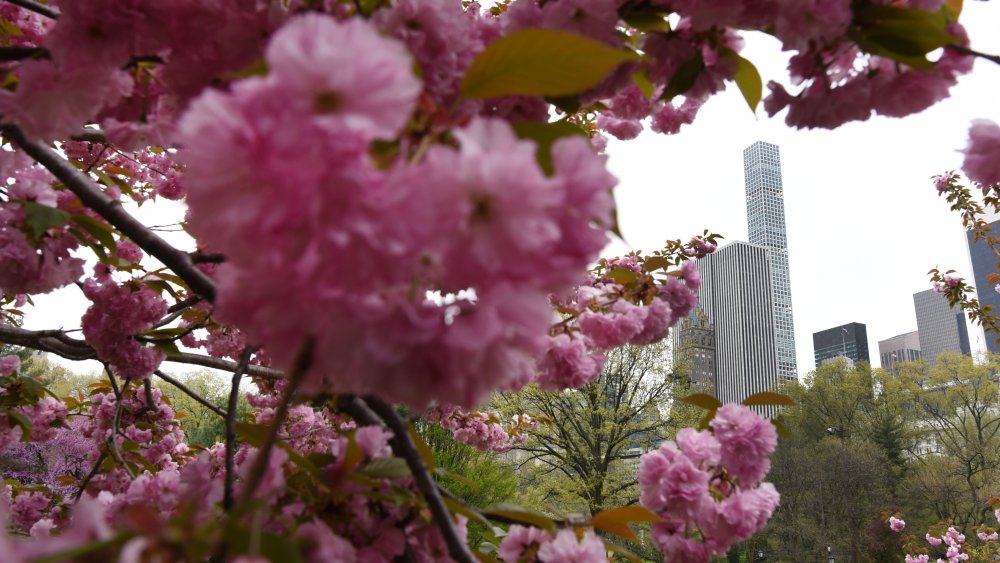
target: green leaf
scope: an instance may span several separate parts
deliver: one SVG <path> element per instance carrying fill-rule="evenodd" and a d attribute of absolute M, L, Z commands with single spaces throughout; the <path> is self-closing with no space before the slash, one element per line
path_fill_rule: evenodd
<path fill-rule="evenodd" d="M 436 467 L 433 451 L 423 438 L 415 431 L 412 422 L 408 426 L 408 431 L 413 442 L 420 455 L 429 470 L 434 471 Z"/>
<path fill-rule="evenodd" d="M 755 66 L 749 61 L 730 49 L 725 48 L 721 50 L 723 56 L 735 60 L 737 67 L 734 79 L 743 96 L 747 102 L 752 112 L 754 112 L 762 97 L 763 85 L 761 77 Z"/>
<path fill-rule="evenodd" d="M 433 470 L 435 474 L 441 477 L 452 479 L 460 482 L 470 488 L 474 492 L 478 493 L 480 489 L 479 483 L 471 479 L 440 467 Z"/>
<path fill-rule="evenodd" d="M 236 423 L 236 434 L 239 441 L 249 444 L 255 447 L 261 447 L 264 442 L 269 431 L 269 427 L 264 425 L 245 423 Z"/>
<path fill-rule="evenodd" d="M 792 398 L 784 394 L 773 392 L 761 392 L 751 395 L 743 400 L 741 404 L 748 406 L 759 405 L 782 405 L 791 406 L 796 404 Z"/>
<path fill-rule="evenodd" d="M 774 426 L 777 433 L 781 438 L 788 439 L 791 437 L 790 433 L 783 423 L 782 423 L 777 419 L 772 419 L 771 421 Z"/>
<path fill-rule="evenodd" d="M 564 121 L 547 123 L 531 122 L 513 122 L 514 131 L 519 138 L 533 140 L 536 144 L 536 159 L 544 172 L 550 176 L 555 172 L 552 164 L 551 147 L 560 138 L 577 135 L 587 138 L 586 132 L 576 124 Z"/>
<path fill-rule="evenodd" d="M 591 518 L 590 524 L 595 527 L 635 541 L 639 540 L 627 524 L 634 522 L 663 522 L 662 518 L 644 507 L 638 506 L 628 506 L 602 511 Z"/>
<path fill-rule="evenodd" d="M 66 224 L 70 219 L 70 214 L 62 210 L 38 204 L 34 202 L 29 201 L 23 203 L 25 215 L 25 222 L 30 230 L 34 240 L 40 239 L 46 232 L 50 228 L 59 227 Z"/>
<path fill-rule="evenodd" d="M 632 74 L 632 80 L 643 94 L 647 100 L 652 98 L 654 91 L 654 86 L 650 80 L 647 72 L 644 68 Z"/>
<path fill-rule="evenodd" d="M 704 67 L 704 61 L 701 52 L 697 51 L 694 57 L 687 61 L 678 68 L 667 87 L 661 96 L 661 100 L 668 101 L 672 100 L 675 96 L 683 94 L 689 90 L 694 84 Z"/>
<path fill-rule="evenodd" d="M 642 563 L 643 560 L 629 550 L 610 541 L 604 541 L 605 548 L 619 556 L 623 557 L 634 563 Z"/>
<path fill-rule="evenodd" d="M 948 32 L 947 27 L 950 23 L 944 10 L 933 12 L 912 8 L 889 6 L 870 5 L 856 12 L 856 22 L 858 26 L 855 39 L 862 49 L 871 53 L 886 56 L 914 67 L 927 69 L 933 67 L 932 63 L 926 59 L 925 55 L 936 49 L 960 40 Z"/>
<path fill-rule="evenodd" d="M 698 428 L 699 430 L 703 430 L 709 427 L 710 422 L 713 420 L 717 413 L 717 409 L 713 409 L 708 411 L 699 423 Z"/>
<path fill-rule="evenodd" d="M 551 531 L 555 529 L 555 522 L 550 518 L 540 513 L 529 510 L 513 504 L 505 503 L 500 503 L 487 508 L 481 512 L 486 516 L 494 516 L 542 528 Z"/>
<path fill-rule="evenodd" d="M 411 472 L 405 460 L 398 457 L 390 457 L 388 458 L 376 459 L 366 464 L 363 468 L 357 472 L 362 475 L 373 478 L 399 478 L 411 475 Z"/>
<path fill-rule="evenodd" d="M 509 95 L 565 96 L 579 93 L 597 84 L 623 62 L 637 59 L 638 55 L 629 51 L 614 49 L 593 39 L 561 31 L 542 29 L 526 29 L 509 34 L 494 42 L 476 57 L 463 78 L 460 89 L 461 95 L 467 98 L 491 98 Z"/>
<path fill-rule="evenodd" d="M 680 398 L 679 400 L 685 403 L 690 404 L 707 410 L 714 411 L 723 405 L 715 396 L 703 393 L 696 393 Z"/>
<path fill-rule="evenodd" d="M 162 351 L 169 357 L 177 357 L 181 355 L 181 352 L 174 341 L 170 340 L 158 340 L 151 343 L 153 346 Z"/>
<path fill-rule="evenodd" d="M 950 15 L 953 20 L 956 21 L 958 20 L 962 12 L 963 6 L 963 0 L 946 0 L 945 4 L 948 10 L 950 10 Z"/>
<path fill-rule="evenodd" d="M 625 268 L 616 268 L 607 273 L 606 276 L 611 278 L 620 283 L 628 283 L 636 280 L 638 276 L 635 271 Z"/>
<path fill-rule="evenodd" d="M 647 32 L 670 32 L 670 25 L 663 13 L 640 12 L 642 13 L 628 13 L 621 18 L 630 26 L 640 31 Z"/>
<path fill-rule="evenodd" d="M 85 214 L 77 213 L 72 216 L 71 220 L 92 236 L 111 252 L 115 252 L 117 245 L 113 235 L 114 231 L 112 227 Z"/>
<path fill-rule="evenodd" d="M 671 261 L 661 256 L 653 256 L 648 258 L 644 261 L 642 269 L 646 272 L 654 271 L 660 269 L 666 269 L 673 265 Z"/>
<path fill-rule="evenodd" d="M 33 429 L 32 423 L 26 416 L 15 410 L 9 410 L 5 413 L 13 424 L 21 427 L 23 431 L 22 436 L 22 441 L 26 442 L 30 441 L 30 436 Z"/>

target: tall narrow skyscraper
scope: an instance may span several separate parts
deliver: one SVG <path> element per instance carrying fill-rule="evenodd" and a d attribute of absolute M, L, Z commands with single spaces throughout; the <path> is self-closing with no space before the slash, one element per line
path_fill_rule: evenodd
<path fill-rule="evenodd" d="M 976 288 L 980 304 L 992 306 L 994 312 L 1000 312 L 1000 295 L 995 291 L 993 286 L 988 279 L 989 274 L 997 273 L 997 265 L 1000 259 L 984 240 L 973 242 L 974 233 L 968 230 L 967 237 L 974 277 L 973 284 Z M 1000 335 L 986 332 L 985 337 L 987 349 L 991 354 L 1000 354 L 1000 344 L 997 340 Z M 1000 221 L 989 223 L 993 236 L 1000 234 Z"/>
<path fill-rule="evenodd" d="M 767 248 L 769 256 L 771 290 L 774 304 L 774 328 L 776 340 L 778 376 L 787 380 L 797 380 L 797 368 L 792 305 L 783 199 L 783 190 L 778 146 L 758 140 L 743 151 L 749 236 L 749 243 Z"/>

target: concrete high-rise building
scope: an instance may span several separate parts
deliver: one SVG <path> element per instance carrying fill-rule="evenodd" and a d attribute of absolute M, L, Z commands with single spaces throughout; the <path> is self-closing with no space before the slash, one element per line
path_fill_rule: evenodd
<path fill-rule="evenodd" d="M 952 310 L 946 297 L 932 289 L 913 294 L 917 322 L 921 355 L 933 367 L 940 352 L 951 351 L 971 355 L 971 350 L 964 315 L 961 311 Z"/>
<path fill-rule="evenodd" d="M 852 362 L 864 361 L 870 363 L 866 325 L 855 322 L 813 333 L 814 354 L 817 367 L 826 361 L 839 357 L 848 357 Z"/>
<path fill-rule="evenodd" d="M 767 248 L 769 255 L 770 281 L 773 298 L 773 322 L 776 341 L 778 373 L 780 377 L 789 380 L 797 380 L 797 368 L 791 293 L 779 150 L 778 146 L 758 140 L 743 151 L 749 236 L 749 243 Z"/>
<path fill-rule="evenodd" d="M 673 331 L 674 359 L 675 363 L 684 362 L 685 368 L 690 370 L 690 383 L 711 394 L 715 394 L 715 332 L 714 325 L 700 307 L 695 307 L 687 318 L 681 319 Z"/>
<path fill-rule="evenodd" d="M 968 230 L 967 237 L 974 278 L 971 283 L 976 287 L 979 301 L 981 305 L 988 305 L 992 307 L 994 312 L 1000 312 L 1000 295 L 993 288 L 995 284 L 991 284 L 987 278 L 990 273 L 997 273 L 997 268 L 1000 257 L 996 256 L 991 248 L 982 240 L 973 242 L 974 233 Z M 987 350 L 993 354 L 1000 354 L 1000 345 L 997 341 L 998 334 L 986 333 L 985 338 Z M 990 225 L 993 236 L 1000 236 L 1000 221 L 993 221 Z"/>
<path fill-rule="evenodd" d="M 755 393 L 774 389 L 779 382 L 772 293 L 770 276 L 772 271 L 769 261 L 769 251 L 762 247 L 742 242 L 734 242 L 697 261 L 697 267 L 703 281 L 698 293 L 699 305 L 709 323 L 714 326 L 715 340 L 714 382 L 715 396 L 722 402 L 738 402 Z M 762 412 L 772 413 L 774 409 L 764 408 Z"/>
<path fill-rule="evenodd" d="M 883 369 L 893 369 L 896 364 L 900 363 L 916 361 L 920 359 L 921 355 L 920 342 L 918 331 L 904 333 L 878 342 L 881 365 Z"/>

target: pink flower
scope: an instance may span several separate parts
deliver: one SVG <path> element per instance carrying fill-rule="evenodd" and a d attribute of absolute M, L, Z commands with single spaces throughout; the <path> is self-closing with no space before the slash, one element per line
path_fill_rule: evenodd
<path fill-rule="evenodd" d="M 536 553 L 540 546 L 552 541 L 552 537 L 544 530 L 534 527 L 527 527 L 513 524 L 501 542 L 498 555 L 501 561 L 513 563 L 519 562 L 525 551 L 531 550 Z"/>
<path fill-rule="evenodd" d="M 905 557 L 905 563 L 929 563 L 930 560 L 929 555 L 925 554 L 915 555 L 906 554 Z"/>
<path fill-rule="evenodd" d="M 905 527 L 905 521 L 899 519 L 894 516 L 889 518 L 890 529 L 891 528 L 893 532 L 900 533 Z"/>
<path fill-rule="evenodd" d="M 777 435 L 775 428 L 769 421 L 752 412 L 749 408 L 741 405 L 728 404 L 719 408 L 710 425 L 722 447 L 721 462 L 724 467 L 745 486 L 750 486 L 760 481 L 770 468 L 770 455 L 776 447 Z"/>
<path fill-rule="evenodd" d="M 596 379 L 604 365 L 605 357 L 598 352 L 591 350 L 588 346 L 590 339 L 582 335 L 574 337 L 567 334 L 559 334 L 551 339 L 548 350 L 539 363 L 539 372 L 537 376 L 537 383 L 544 389 L 559 390 L 569 388 L 576 389 Z"/>
<path fill-rule="evenodd" d="M 703 467 L 714 466 L 720 464 L 721 448 L 720 444 L 712 434 L 706 431 L 698 431 L 692 428 L 684 428 L 677 433 L 676 442 L 681 451 L 695 464 Z"/>
<path fill-rule="evenodd" d="M 95 349 L 99 357 L 108 362 L 115 373 L 121 377 L 136 379 L 147 378 L 165 358 L 164 352 L 154 347 L 145 347 L 132 337 L 148 329 L 166 314 L 168 306 L 156 291 L 141 283 L 117 284 L 109 278 L 100 280 L 90 279 L 83 283 L 83 292 L 93 302 L 82 318 L 83 333 L 87 340 Z"/>
<path fill-rule="evenodd" d="M 989 534 L 981 531 L 977 533 L 977 537 L 984 542 L 993 541 L 997 541 L 1000 536 L 998 536 L 998 532 L 995 531 Z"/>
<path fill-rule="evenodd" d="M 925 535 L 925 537 L 926 541 L 930 543 L 932 546 L 937 546 L 941 544 L 943 539 L 933 536 L 932 537 L 929 533 Z"/>
<path fill-rule="evenodd" d="M 353 563 L 358 561 L 357 550 L 348 540 L 335 534 L 327 525 L 318 520 L 313 520 L 302 525 L 298 529 L 298 535 L 307 543 L 306 552 L 308 561 L 315 563 L 338 561 L 336 562 Z"/>
<path fill-rule="evenodd" d="M 286 103 L 297 105 L 300 112 L 332 117 L 328 127 L 362 132 L 368 138 L 393 138 L 409 117 L 421 88 L 411 69 L 410 55 L 399 42 L 382 37 L 371 24 L 360 18 L 339 21 L 329 16 L 312 13 L 292 19 L 272 36 L 266 51 L 266 59 L 273 78 L 287 92 Z"/>
<path fill-rule="evenodd" d="M 601 113 L 597 119 L 597 126 L 620 140 L 630 140 L 635 138 L 642 132 L 642 123 L 638 120 L 619 119 L 605 113 Z"/>
<path fill-rule="evenodd" d="M 593 531 L 589 530 L 578 541 L 575 529 L 562 529 L 552 541 L 542 544 L 538 550 L 539 560 L 545 563 L 607 563 L 607 551 L 602 541 Z"/>
<path fill-rule="evenodd" d="M 970 179 L 986 186 L 1000 182 L 1000 126 L 993 122 L 986 120 L 974 120 L 969 132 L 969 142 L 964 151 L 965 157 L 963 164 L 963 170 Z"/>
<path fill-rule="evenodd" d="M 20 370 L 20 357 L 13 355 L 6 356 L 0 356 L 0 376 L 8 376 L 14 374 Z"/>

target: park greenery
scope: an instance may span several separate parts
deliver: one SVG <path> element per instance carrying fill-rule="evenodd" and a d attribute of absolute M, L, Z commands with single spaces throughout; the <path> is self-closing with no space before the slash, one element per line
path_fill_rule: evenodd
<path fill-rule="evenodd" d="M 689 384 L 659 345 L 695 306 L 701 281 L 693 261 L 714 251 L 720 237 L 708 230 L 650 252 L 600 259 L 610 237 L 620 235 L 605 147 L 609 136 L 629 141 L 645 128 L 672 135 L 693 124 L 705 101 L 732 84 L 753 112 L 780 113 L 791 128 L 831 128 L 876 116 L 905 117 L 942 101 L 975 60 L 1000 61 L 969 44 L 959 0 L 515 0 L 486 4 L 437 0 L 0 0 L 0 391 L 0 554 L 5 562 L 86 561 L 604 562 L 610 558 L 703 562 L 717 556 L 809 559 L 837 547 L 843 558 L 895 557 L 895 534 L 930 522 L 926 548 L 903 538 L 906 560 L 927 562 L 934 547 L 953 562 L 993 550 L 997 535 L 987 526 L 997 484 L 996 373 L 989 361 L 945 358 L 933 369 L 914 366 L 889 374 L 867 368 L 822 367 L 801 385 L 757 394 L 727 405 Z M 982 210 L 1000 207 L 1000 126 L 984 119 L 972 124 L 962 172 L 939 176 L 936 187 L 982 238 Z M 745 33 L 770 35 L 792 54 L 786 83 L 763 83 L 753 63 L 740 54 Z M 1000 324 L 954 273 L 931 271 L 937 288 L 989 330 Z M 87 305 L 81 318 L 38 319 L 33 303 L 53 291 Z M 71 374 L 55 358 L 98 361 L 99 374 Z M 773 424 L 753 409 L 785 406 Z M 180 373 L 177 364 L 224 372 Z"/>

